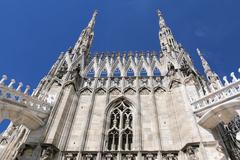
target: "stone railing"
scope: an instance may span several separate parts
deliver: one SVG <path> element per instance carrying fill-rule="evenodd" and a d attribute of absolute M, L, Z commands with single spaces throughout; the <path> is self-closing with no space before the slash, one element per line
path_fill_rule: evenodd
<path fill-rule="evenodd" d="M 226 76 L 223 77 L 224 82 L 225 82 L 223 86 L 219 89 L 214 91 L 214 92 L 209 93 L 206 95 L 195 101 L 194 101 L 191 103 L 194 108 L 193 107 L 194 112 L 200 112 L 213 106 L 220 104 L 224 102 L 235 98 L 239 96 L 240 96 L 240 79 L 236 78 L 236 77 L 233 71 L 230 75 L 232 79 L 231 82 L 228 81 Z M 240 74 L 240 67 L 238 71 Z"/>
<path fill-rule="evenodd" d="M 21 90 L 23 86 L 23 82 L 22 84 L 21 81 L 16 89 L 14 87 L 15 81 L 13 78 L 10 82 L 8 86 L 3 83 L 7 80 L 7 76 L 5 75 L 3 75 L 1 80 L 0 81 L 0 100 L 10 101 L 19 104 L 20 106 L 24 106 L 28 108 L 33 110 L 42 112 L 47 113 L 49 113 L 51 109 L 51 105 L 45 101 L 39 99 L 28 94 L 28 92 L 30 91 L 30 87 L 31 86 L 27 85 L 24 91 Z"/>

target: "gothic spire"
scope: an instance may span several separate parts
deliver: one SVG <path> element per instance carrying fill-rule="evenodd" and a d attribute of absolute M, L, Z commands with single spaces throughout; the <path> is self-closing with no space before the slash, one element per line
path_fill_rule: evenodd
<path fill-rule="evenodd" d="M 166 24 L 162 14 L 159 8 L 157 11 L 157 12 L 159 19 L 159 25 L 161 29 L 167 26 L 166 25 Z"/>
<path fill-rule="evenodd" d="M 218 76 L 211 68 L 209 64 L 205 58 L 204 57 L 200 50 L 197 47 L 197 52 L 201 60 L 202 65 L 204 69 L 204 71 L 206 75 L 208 80 L 214 89 L 218 89 L 220 85 L 219 77 Z"/>
<path fill-rule="evenodd" d="M 84 56 L 86 57 L 88 53 L 91 46 L 94 35 L 94 26 L 96 21 L 96 17 L 98 13 L 97 10 L 95 10 L 91 19 L 88 25 L 82 32 L 80 35 L 80 36 L 74 47 L 73 52 L 74 55 L 73 60 L 82 55 L 86 55 Z"/>
<path fill-rule="evenodd" d="M 209 72 L 213 72 L 210 67 L 207 61 L 203 56 L 203 55 L 199 49 L 197 47 L 197 52 L 201 60 L 202 65 L 204 69 L 206 76 Z"/>
<path fill-rule="evenodd" d="M 160 29 L 159 34 L 160 45 L 163 52 L 164 53 L 168 53 L 172 51 L 177 51 L 179 50 L 179 46 L 172 33 L 170 29 L 166 24 L 163 16 L 160 10 L 158 8 L 157 12 L 159 19 L 159 25 Z M 174 59 L 174 56 L 176 56 L 176 55 L 172 55 Z"/>

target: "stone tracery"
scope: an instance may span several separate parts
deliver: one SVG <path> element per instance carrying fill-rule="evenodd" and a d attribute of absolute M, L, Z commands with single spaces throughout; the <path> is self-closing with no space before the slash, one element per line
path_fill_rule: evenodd
<path fill-rule="evenodd" d="M 133 119 L 132 110 L 130 106 L 123 101 L 122 101 L 110 111 L 109 116 L 110 121 L 109 128 L 107 132 L 108 137 L 107 140 L 107 150 L 112 150 L 110 151 L 119 150 L 130 150 L 132 149 L 133 137 L 132 123 Z"/>

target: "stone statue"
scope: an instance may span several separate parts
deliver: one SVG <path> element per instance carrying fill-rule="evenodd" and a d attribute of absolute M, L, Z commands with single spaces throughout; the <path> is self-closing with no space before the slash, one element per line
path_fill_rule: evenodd
<path fill-rule="evenodd" d="M 45 148 L 47 149 L 43 149 L 42 156 L 41 154 L 40 160 L 51 160 L 53 156 L 53 149 L 50 147 Z"/>
<path fill-rule="evenodd" d="M 189 148 L 188 146 L 186 151 L 188 155 L 189 159 L 190 160 L 198 160 L 200 159 L 196 156 L 194 148 L 191 146 L 189 146 Z"/>

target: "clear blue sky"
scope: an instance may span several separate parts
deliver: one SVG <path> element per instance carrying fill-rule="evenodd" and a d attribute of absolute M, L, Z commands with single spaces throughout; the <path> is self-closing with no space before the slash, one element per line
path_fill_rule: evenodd
<path fill-rule="evenodd" d="M 156 12 L 157 7 L 161 9 L 165 17 L 166 22 L 171 28 L 178 42 L 181 42 L 186 50 L 190 53 L 197 68 L 201 71 L 198 58 L 195 50 L 197 47 L 202 50 L 212 67 L 220 76 L 227 75 L 232 71 L 236 71 L 239 66 L 240 53 L 239 49 L 240 43 L 240 12 L 239 8 L 240 4 L 240 0 L 144 0 L 51 0 L 43 0 L 39 1 L 27 0 L 0 0 L 0 51 L 1 55 L 0 62 L 0 74 L 7 74 L 9 78 L 15 78 L 18 82 L 21 81 L 25 84 L 29 84 L 34 88 L 42 77 L 45 75 L 58 56 L 60 52 L 65 51 L 71 46 L 73 46 L 83 28 L 86 26 L 94 10 L 98 8 L 99 12 L 95 29 L 95 36 L 91 52 L 116 51 L 135 51 L 160 50 L 158 35 L 159 27 Z"/>

